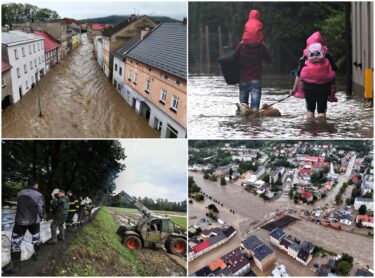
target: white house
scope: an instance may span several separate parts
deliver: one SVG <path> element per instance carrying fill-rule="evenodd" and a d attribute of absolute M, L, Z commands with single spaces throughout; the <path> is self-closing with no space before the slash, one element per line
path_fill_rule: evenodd
<path fill-rule="evenodd" d="M 139 33 L 141 34 L 136 34 L 134 37 L 127 41 L 117 50 L 113 52 L 114 59 L 113 62 L 113 77 L 112 82 L 117 91 L 119 92 L 122 97 L 126 100 L 127 96 L 126 97 L 125 82 L 125 57 L 128 51 L 140 41 L 145 34 L 146 33 Z"/>
<path fill-rule="evenodd" d="M 362 198 L 358 197 L 356 198 L 355 199 L 354 206 L 355 210 L 358 210 L 361 206 L 362 205 L 366 205 L 368 211 L 373 211 L 373 199 L 369 198 Z"/>
<path fill-rule="evenodd" d="M 13 103 L 18 102 L 32 87 L 45 73 L 44 42 L 42 37 L 32 34 L 19 31 L 9 31 L 5 32 L 2 32 L 2 48 L 3 56 L 5 55 L 11 66 L 12 88 L 12 93 Z"/>

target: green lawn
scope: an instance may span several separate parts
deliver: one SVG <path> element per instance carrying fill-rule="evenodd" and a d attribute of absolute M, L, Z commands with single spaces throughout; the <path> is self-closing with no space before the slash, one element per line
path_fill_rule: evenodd
<path fill-rule="evenodd" d="M 81 229 L 75 239 L 71 241 L 68 248 L 65 253 L 64 261 L 56 274 L 58 276 L 144 276 L 149 275 L 143 267 L 137 263 L 137 253 L 127 249 L 122 246 L 120 237 L 116 232 L 118 227 L 108 209 L 104 207 L 100 209 L 92 223 L 85 226 Z"/>
<path fill-rule="evenodd" d="M 153 212 L 159 215 L 164 216 L 170 217 L 170 218 L 173 222 L 181 227 L 181 228 L 186 229 L 187 227 L 187 220 L 186 216 L 180 215 L 182 216 L 168 216 L 171 215 L 177 215 L 181 214 L 181 212 L 165 211 L 155 211 L 157 210 L 153 211 Z M 124 211 L 128 213 L 137 213 L 138 211 L 137 209 L 133 208 L 112 208 L 119 211 Z"/>

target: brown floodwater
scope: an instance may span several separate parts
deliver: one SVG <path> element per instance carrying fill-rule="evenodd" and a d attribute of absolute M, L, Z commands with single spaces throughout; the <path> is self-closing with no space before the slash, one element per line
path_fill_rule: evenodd
<path fill-rule="evenodd" d="M 118 93 L 100 68 L 93 56 L 93 45 L 89 41 L 85 33 L 81 38 L 81 45 L 51 70 L 41 80 L 36 87 L 30 91 L 17 103 L 5 109 L 2 114 L 2 132 L 3 138 L 120 138 L 143 137 L 141 138 L 159 137 L 157 131 L 152 129 L 144 118 L 135 112 Z M 42 118 L 38 118 L 38 86 L 41 100 Z"/>

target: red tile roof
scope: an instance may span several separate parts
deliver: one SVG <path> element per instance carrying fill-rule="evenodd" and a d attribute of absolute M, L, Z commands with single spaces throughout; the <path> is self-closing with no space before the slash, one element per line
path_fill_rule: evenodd
<path fill-rule="evenodd" d="M 46 53 L 60 46 L 60 44 L 46 32 L 42 31 L 36 31 L 33 33 L 39 36 L 43 37 L 44 41 L 44 47 L 45 53 Z"/>
<path fill-rule="evenodd" d="M 194 253 L 198 253 L 203 250 L 209 247 L 210 245 L 209 241 L 208 240 L 204 240 L 204 241 L 193 247 L 192 248 Z"/>
<path fill-rule="evenodd" d="M 112 24 L 92 24 L 92 30 L 101 30 L 106 27 L 112 26 Z"/>
<path fill-rule="evenodd" d="M 2 72 L 4 72 L 10 69 L 11 69 L 12 66 L 7 62 L 5 60 L 1 60 L 2 70 Z"/>

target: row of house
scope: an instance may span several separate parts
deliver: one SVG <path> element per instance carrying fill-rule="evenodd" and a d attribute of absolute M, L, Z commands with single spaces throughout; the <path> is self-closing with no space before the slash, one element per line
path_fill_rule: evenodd
<path fill-rule="evenodd" d="M 212 262 L 208 265 L 200 269 L 190 276 L 197 276 L 201 277 L 206 276 L 245 276 L 250 270 L 250 260 L 246 256 L 242 247 L 238 247 L 223 256 Z"/>
<path fill-rule="evenodd" d="M 280 228 L 276 228 L 269 233 L 269 235 L 271 244 L 286 252 L 290 256 L 305 266 L 307 266 L 311 261 L 313 257 L 313 253 L 315 246 L 311 242 L 305 241 L 301 244 L 298 243 L 292 240 L 290 236 L 289 236 Z"/>
<path fill-rule="evenodd" d="M 19 30 L 9 30 L 9 27 L 4 27 L 2 31 L 2 110 L 8 106 L 19 101 L 50 69 L 66 56 L 68 52 L 78 47 L 80 40 L 80 28 L 75 22 L 67 23 L 64 19 L 57 22 L 45 23 L 28 23 L 16 25 Z"/>
<path fill-rule="evenodd" d="M 275 264 L 276 260 L 276 256 L 274 251 L 268 246 L 258 239 L 255 235 L 252 235 L 248 237 L 248 238 L 241 242 L 241 247 L 244 248 L 246 254 L 249 258 L 253 258 L 255 265 L 262 271 L 264 271 L 268 269 Z"/>
<path fill-rule="evenodd" d="M 96 24 L 92 24 L 90 35 L 94 44 L 94 54 L 100 67 L 122 97 L 136 112 L 144 117 L 152 128 L 158 130 L 162 138 L 186 138 L 187 121 L 186 117 L 187 111 L 186 105 L 187 101 L 187 30 L 186 21 L 173 23 L 161 23 L 157 25 L 148 16 L 132 17 L 114 26 L 108 26 Z"/>
<path fill-rule="evenodd" d="M 236 234 L 236 230 L 231 226 L 225 229 L 216 228 L 208 230 L 203 233 L 203 240 L 199 240 L 189 239 L 188 250 L 188 261 L 191 261 L 216 248 L 220 246 L 228 241 Z"/>

